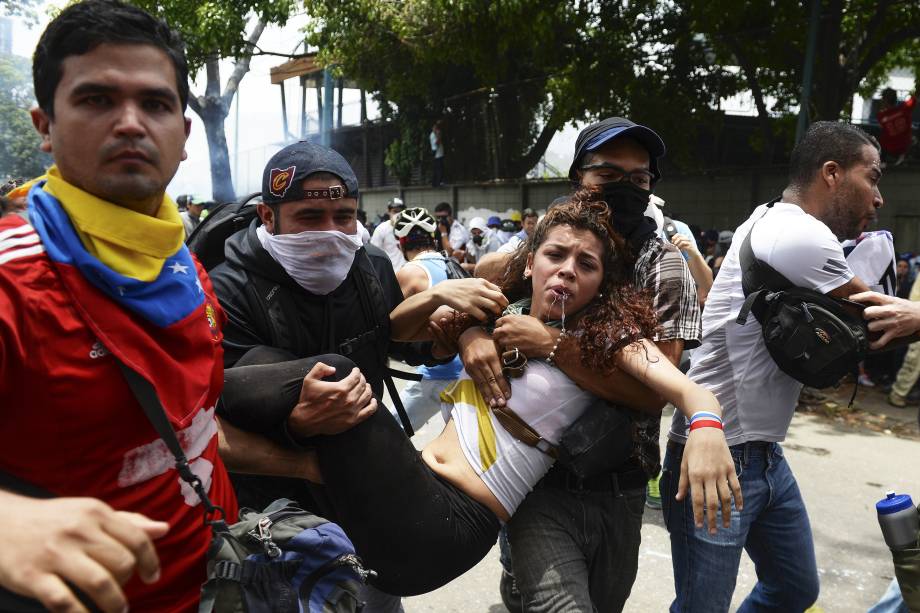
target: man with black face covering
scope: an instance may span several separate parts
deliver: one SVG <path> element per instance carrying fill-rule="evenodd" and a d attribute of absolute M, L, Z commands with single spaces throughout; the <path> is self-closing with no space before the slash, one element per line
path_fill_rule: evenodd
<path fill-rule="evenodd" d="M 621 611 L 636 577 L 646 482 L 660 471 L 659 429 L 662 401 L 641 383 L 619 372 L 597 373 L 581 366 L 578 343 L 566 336 L 556 347 L 555 362 L 576 383 L 614 405 L 633 410 L 634 433 L 631 458 L 612 465 L 599 465 L 582 480 L 558 462 L 529 495 L 508 524 L 516 587 L 520 592 L 524 611 Z M 700 344 L 700 315 L 694 283 L 679 249 L 657 237 L 655 222 L 644 215 L 655 182 L 660 178 L 658 160 L 666 150 L 657 133 L 623 118 L 610 118 L 583 129 L 576 142 L 576 151 L 569 175 L 573 183 L 600 188 L 613 211 L 613 227 L 627 239 L 636 258 L 634 280 L 651 295 L 662 326 L 654 342 L 675 365 L 684 349 Z M 487 401 L 502 404 L 511 391 L 503 377 L 493 341 L 505 347 L 516 347 L 531 358 L 546 358 L 556 345 L 560 332 L 529 316 L 519 316 L 499 326 L 491 338 L 478 329 L 467 331 L 460 340 L 463 363 Z M 602 401 L 574 425 L 590 433 L 600 429 L 581 421 L 595 419 L 609 408 Z M 509 575 L 504 574 L 503 589 L 507 594 Z M 615 445 L 615 437 L 599 445 Z"/>

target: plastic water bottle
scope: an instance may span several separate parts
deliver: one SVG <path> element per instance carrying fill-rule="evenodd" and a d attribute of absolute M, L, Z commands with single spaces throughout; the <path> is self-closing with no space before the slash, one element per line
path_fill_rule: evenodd
<path fill-rule="evenodd" d="M 920 514 L 914 506 L 910 495 L 904 494 L 899 495 L 892 491 L 886 492 L 886 498 L 879 501 L 876 505 L 879 523 L 887 545 L 892 550 L 900 550 L 917 546 L 920 529 Z"/>

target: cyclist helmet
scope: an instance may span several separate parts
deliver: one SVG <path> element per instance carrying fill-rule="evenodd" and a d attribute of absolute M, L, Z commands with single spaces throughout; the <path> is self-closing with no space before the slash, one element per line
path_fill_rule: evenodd
<path fill-rule="evenodd" d="M 399 213 L 394 221 L 394 233 L 397 238 L 402 238 L 407 237 L 414 228 L 418 228 L 430 236 L 435 232 L 437 225 L 435 220 L 431 214 L 424 208 L 420 207 L 405 209 Z"/>

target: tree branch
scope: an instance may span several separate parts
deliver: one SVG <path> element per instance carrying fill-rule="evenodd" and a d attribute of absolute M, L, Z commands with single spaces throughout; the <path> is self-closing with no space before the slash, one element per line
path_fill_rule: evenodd
<path fill-rule="evenodd" d="M 220 71 L 219 60 L 216 56 L 212 56 L 205 62 L 206 74 L 205 104 L 203 106 L 207 105 L 207 99 L 218 99 L 220 95 Z"/>
<path fill-rule="evenodd" d="M 192 110 L 192 111 L 201 116 L 202 112 L 202 104 L 200 98 L 191 92 L 190 91 L 188 101 L 188 105 Z"/>
<path fill-rule="evenodd" d="M 234 69 L 225 87 L 221 98 L 225 109 L 229 109 L 230 105 L 242 79 L 249 70 L 251 58 L 251 54 L 238 59 L 235 64 Z M 249 45 L 254 47 L 261 36 L 266 26 L 264 21 L 260 19 L 249 36 L 246 42 Z"/>
<path fill-rule="evenodd" d="M 844 62 L 845 67 L 854 65 L 859 57 L 864 54 L 866 46 L 876 33 L 885 17 L 887 9 L 891 6 L 892 0 L 878 0 L 875 11 L 864 28 L 861 28 L 862 35 L 859 41 L 852 45 L 850 51 L 847 55 Z"/>
<path fill-rule="evenodd" d="M 871 69 L 877 63 L 894 47 L 906 41 L 920 37 L 920 25 L 889 33 L 866 51 L 858 65 L 848 71 L 848 76 L 847 80 L 850 91 L 849 93 L 855 92 L 860 82 Z"/>
<path fill-rule="evenodd" d="M 539 136 L 528 152 L 523 155 L 515 164 L 516 168 L 521 176 L 525 174 L 536 165 L 539 160 L 544 154 L 551 140 L 555 134 L 562 126 L 564 122 L 560 113 L 555 106 L 550 115 Z"/>

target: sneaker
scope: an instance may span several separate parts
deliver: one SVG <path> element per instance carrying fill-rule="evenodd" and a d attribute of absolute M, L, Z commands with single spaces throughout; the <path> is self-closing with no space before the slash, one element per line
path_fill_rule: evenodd
<path fill-rule="evenodd" d="M 907 399 L 893 391 L 887 397 L 888 403 L 894 407 L 903 408 L 907 406 Z"/>
<path fill-rule="evenodd" d="M 517 587 L 513 574 L 503 570 L 500 581 L 500 595 L 503 603 L 510 613 L 523 613 L 524 609 L 521 595 Z"/>
<path fill-rule="evenodd" d="M 858 378 L 858 385 L 865 387 L 875 387 L 875 383 L 870 379 L 868 375 L 864 374 L 860 374 Z"/>
<path fill-rule="evenodd" d="M 652 509 L 661 509 L 662 505 L 659 485 L 660 475 L 648 481 L 646 491 L 646 506 Z"/>

